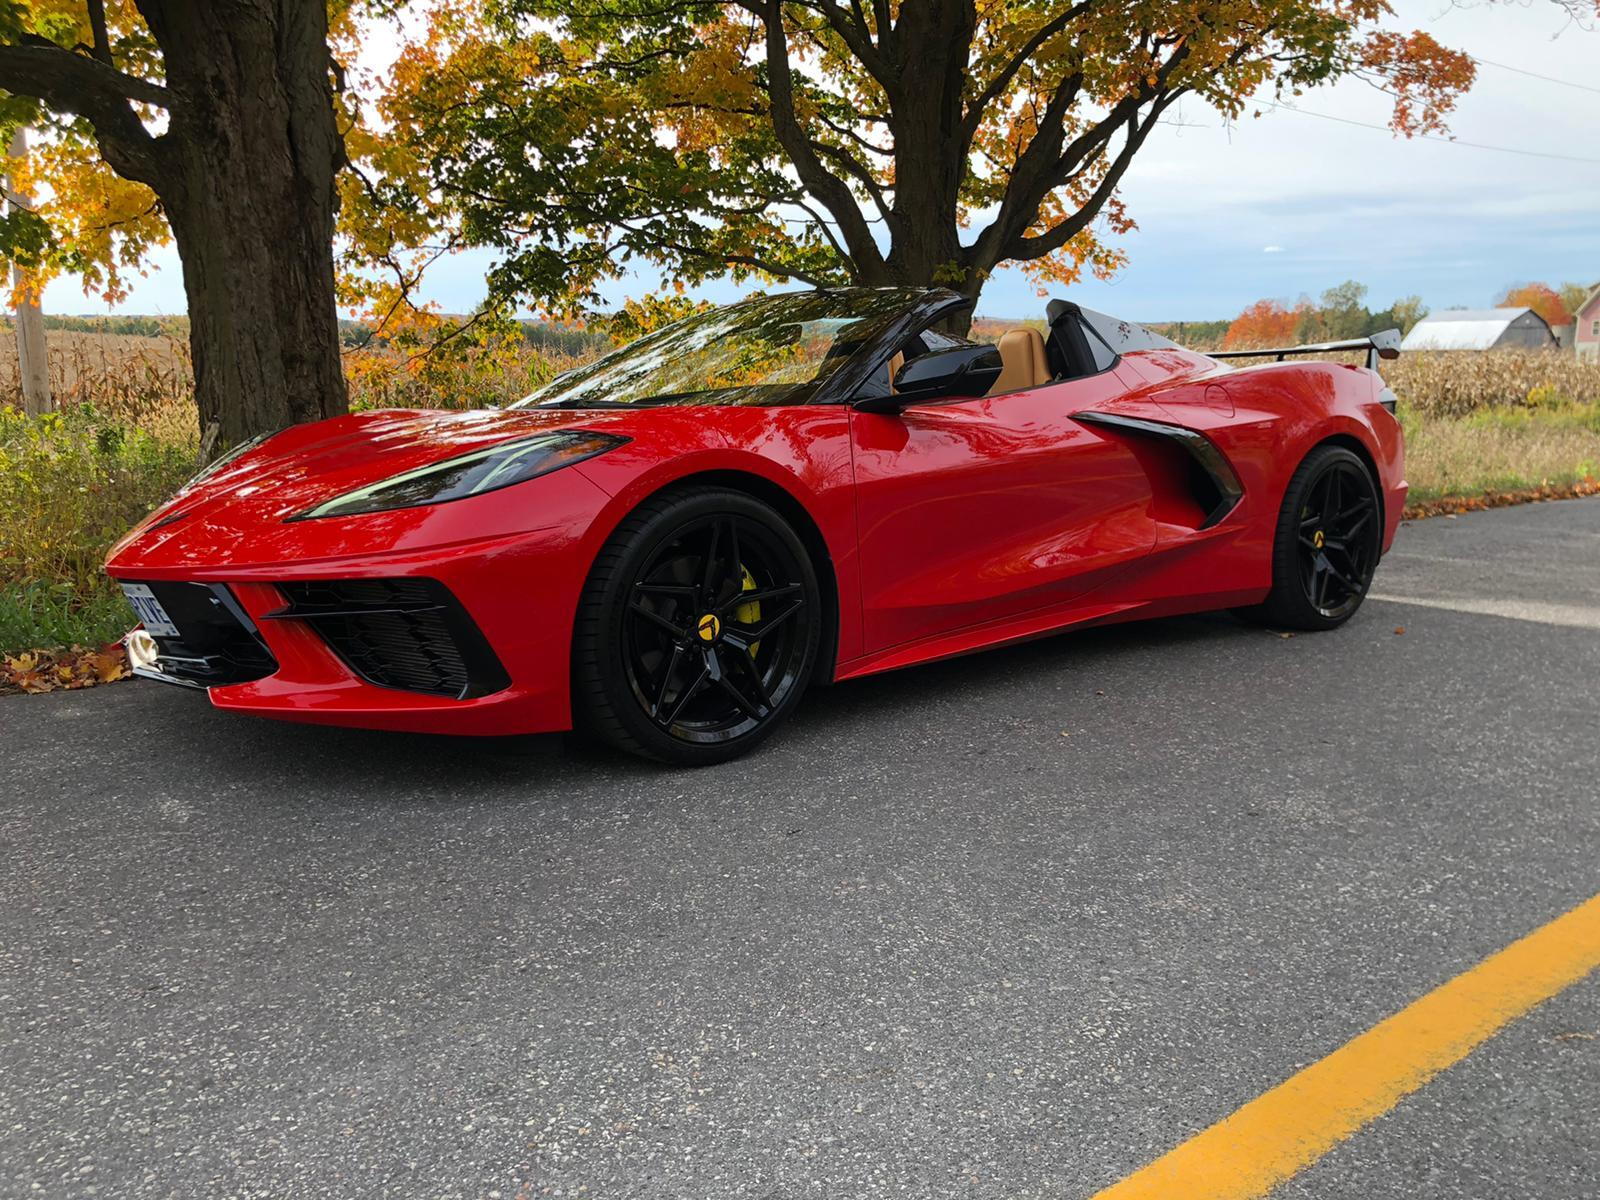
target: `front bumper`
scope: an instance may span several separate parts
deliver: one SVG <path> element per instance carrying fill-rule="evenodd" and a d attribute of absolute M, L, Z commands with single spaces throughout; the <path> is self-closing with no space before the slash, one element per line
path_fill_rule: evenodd
<path fill-rule="evenodd" d="M 236 613 L 240 632 L 260 647 L 263 665 L 241 672 L 235 663 L 194 661 L 217 649 L 216 639 L 160 640 L 161 657 L 138 675 L 205 688 L 215 707 L 285 720 L 424 733 L 500 735 L 570 729 L 569 661 L 572 624 L 587 558 L 578 540 L 550 531 L 409 551 L 267 566 L 145 565 L 128 553 L 108 565 L 115 579 L 149 583 L 159 596 L 183 587 L 218 598 Z M 404 622 L 430 621 L 447 633 L 459 664 L 429 648 L 438 642 L 405 634 Z M 171 613 L 184 638 L 193 626 L 192 614 Z M 355 593 L 366 603 L 344 604 Z"/>

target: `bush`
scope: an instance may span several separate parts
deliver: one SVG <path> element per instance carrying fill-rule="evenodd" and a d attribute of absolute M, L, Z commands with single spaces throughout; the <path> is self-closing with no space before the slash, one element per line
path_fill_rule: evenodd
<path fill-rule="evenodd" d="M 191 442 L 168 440 L 106 416 L 91 405 L 81 404 L 32 419 L 13 408 L 0 406 L 0 577 L 5 583 L 0 605 L 0 651 L 101 640 L 114 623 L 132 624 L 117 594 L 101 570 L 106 551 L 132 525 L 178 488 L 195 469 L 195 448 Z"/>

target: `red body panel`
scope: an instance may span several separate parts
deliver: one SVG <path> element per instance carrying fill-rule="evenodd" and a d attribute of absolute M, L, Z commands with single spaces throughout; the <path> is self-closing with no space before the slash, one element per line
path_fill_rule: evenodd
<path fill-rule="evenodd" d="M 1382 381 L 1365 369 L 1305 361 L 1232 370 L 1198 354 L 1164 349 L 1129 354 L 1103 374 L 1008 395 L 916 405 L 898 416 L 864 414 L 840 405 L 459 413 L 372 412 L 288 430 L 172 500 L 119 542 L 107 564 L 116 579 L 224 583 L 258 625 L 279 669 L 264 679 L 209 690 L 216 706 L 294 720 L 470 735 L 564 730 L 572 723 L 568 680 L 572 625 L 586 575 L 605 540 L 642 499 L 690 478 L 741 486 L 780 504 L 825 556 L 837 602 L 833 675 L 841 680 L 1083 624 L 1255 603 L 1268 592 L 1273 531 L 1289 475 L 1315 444 L 1341 437 L 1371 460 L 1385 501 L 1384 549 L 1391 544 L 1405 497 L 1399 424 L 1377 401 Z M 410 577 L 438 580 L 460 601 L 510 676 L 509 687 L 469 700 L 448 699 L 365 683 L 305 621 L 263 619 L 285 605 L 275 581 Z M 285 521 L 334 495 L 467 450 L 553 428 L 599 430 L 630 439 L 611 452 L 498 491 L 438 505 L 339 518 Z M 1236 505 L 1212 526 L 1185 480 L 1189 464 L 1177 445 L 1074 418 L 1092 411 L 1198 430 L 1223 454 L 1244 489 Z"/>

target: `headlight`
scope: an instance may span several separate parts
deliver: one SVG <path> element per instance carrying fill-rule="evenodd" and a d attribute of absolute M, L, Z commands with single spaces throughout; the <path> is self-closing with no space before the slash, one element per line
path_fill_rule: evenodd
<path fill-rule="evenodd" d="M 573 431 L 542 434 L 503 443 L 409 471 L 337 497 L 289 519 L 300 520 L 352 515 L 438 504 L 477 495 L 519 483 L 597 455 L 623 444 L 629 439 L 605 434 Z"/>

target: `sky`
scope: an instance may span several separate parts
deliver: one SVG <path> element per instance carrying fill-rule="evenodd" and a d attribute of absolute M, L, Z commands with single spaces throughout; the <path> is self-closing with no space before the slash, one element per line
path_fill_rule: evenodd
<path fill-rule="evenodd" d="M 1421 29 L 1480 60 L 1478 81 L 1449 121 L 1454 142 L 1396 138 L 1387 131 L 1389 100 L 1365 83 L 1351 80 L 1305 94 L 1291 111 L 1267 108 L 1228 127 L 1217 113 L 1192 98 L 1175 107 L 1132 165 L 1121 190 L 1138 229 L 1120 239 L 1130 264 L 1111 281 L 1085 280 L 1063 292 L 1088 307 L 1143 321 L 1220 319 L 1263 297 L 1292 301 L 1352 278 L 1367 284 L 1373 309 L 1414 293 L 1433 309 L 1490 305 L 1512 284 L 1528 281 L 1595 283 L 1600 274 L 1600 32 L 1576 27 L 1550 0 L 1514 0 L 1493 4 L 1463 0 L 1393 0 L 1395 29 Z M 123 305 L 110 309 L 65 277 L 46 289 L 47 313 L 183 313 L 185 306 L 176 254 L 158 251 Z M 482 297 L 487 253 L 468 251 L 435 265 L 422 291 L 448 311 L 470 311 Z M 983 315 L 1007 318 L 1039 316 L 1045 303 L 1031 282 L 1014 271 L 997 272 L 977 306 Z M 612 302 L 660 287 L 659 279 L 636 275 L 604 290 Z M 696 293 L 718 302 L 735 299 L 746 289 L 715 282 Z"/>

